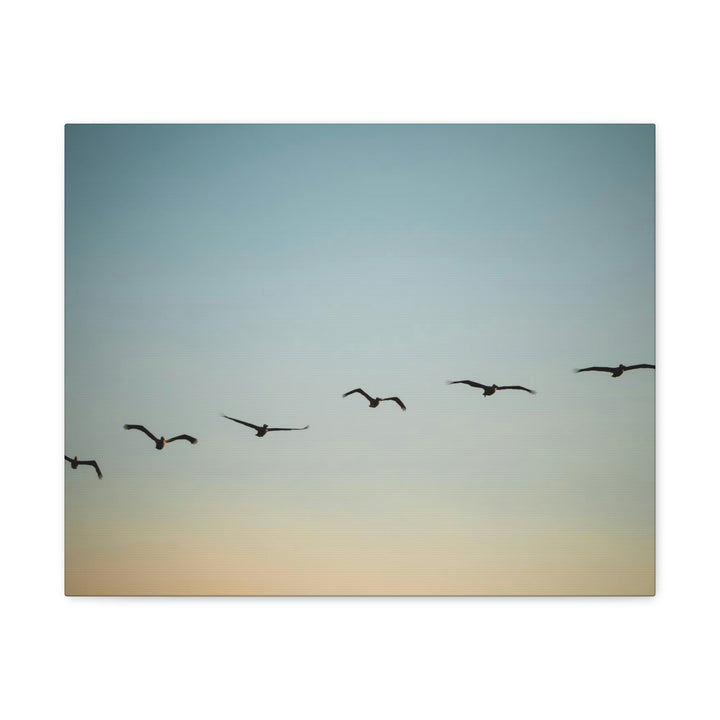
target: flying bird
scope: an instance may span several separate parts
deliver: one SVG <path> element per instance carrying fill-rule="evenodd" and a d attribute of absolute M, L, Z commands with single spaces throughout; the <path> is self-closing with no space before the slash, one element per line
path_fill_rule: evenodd
<path fill-rule="evenodd" d="M 197 444 L 197 439 L 189 435 L 185 434 L 179 435 L 166 440 L 162 435 L 159 439 L 142 425 L 126 424 L 122 427 L 127 430 L 132 429 L 140 430 L 154 441 L 156 449 L 161 450 L 165 447 L 166 444 L 177 440 L 186 440 L 193 444 Z"/>
<path fill-rule="evenodd" d="M 102 479 L 103 476 L 97 463 L 95 460 L 78 460 L 77 455 L 73 458 L 67 457 L 69 456 L 64 456 L 67 461 L 71 463 L 72 469 L 77 469 L 79 465 L 89 465 L 94 467 L 96 472 L 99 479 Z"/>
<path fill-rule="evenodd" d="M 301 428 L 272 428 L 265 424 L 261 426 L 254 425 L 254 424 L 224 415 L 221 415 L 225 418 L 254 429 L 257 437 L 262 437 L 269 432 L 278 431 L 284 431 L 305 430 L 309 428 L 309 424 Z"/>
<path fill-rule="evenodd" d="M 499 386 L 495 384 L 489 386 L 469 380 L 462 380 L 460 381 L 447 381 L 447 384 L 465 384 L 477 388 L 483 389 L 483 396 L 490 396 L 496 393 L 496 391 L 509 389 L 522 390 L 532 394 L 536 394 L 536 391 L 527 388 L 522 386 Z"/>
<path fill-rule="evenodd" d="M 374 398 L 369 395 L 361 388 L 357 388 L 343 394 L 342 397 L 346 397 L 354 393 L 360 393 L 369 401 L 369 405 L 371 408 L 375 408 L 379 406 L 380 402 L 385 401 L 393 401 L 397 403 L 403 411 L 406 411 L 406 407 L 399 397 L 395 396 L 391 397 L 383 398 L 376 397 Z"/>
<path fill-rule="evenodd" d="M 591 371 L 607 372 L 611 373 L 611 376 L 615 378 L 620 377 L 625 371 L 644 368 L 655 369 L 655 364 L 640 364 L 629 366 L 620 365 L 616 367 L 605 367 L 595 366 L 575 370 L 576 373 Z"/>

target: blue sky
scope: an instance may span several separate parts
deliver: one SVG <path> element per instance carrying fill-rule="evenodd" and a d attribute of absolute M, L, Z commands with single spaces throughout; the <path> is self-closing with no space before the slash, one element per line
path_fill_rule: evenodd
<path fill-rule="evenodd" d="M 371 572 L 375 544 L 400 567 L 410 567 L 448 534 L 454 541 L 429 565 L 417 565 L 426 585 L 439 585 L 448 566 L 477 584 L 448 583 L 463 590 L 490 591 L 481 578 L 491 572 L 641 573 L 652 573 L 654 525 L 654 372 L 636 371 L 616 380 L 597 374 L 574 375 L 573 367 L 654 361 L 654 127 L 649 125 L 429 125 L 115 126 L 69 125 L 66 131 L 66 453 L 98 458 L 107 479 L 66 471 L 66 568 L 94 577 L 172 566 L 192 574 L 219 557 L 221 581 L 208 591 L 260 591 L 266 576 L 289 571 L 280 559 L 313 533 L 314 541 L 289 564 L 301 583 L 321 572 L 330 591 L 340 566 Z M 199 445 L 175 443 L 159 454 L 145 436 L 121 429 L 124 422 L 144 423 L 157 434 L 193 433 Z M 488 398 L 465 386 L 445 386 L 446 379 L 466 379 L 534 387 L 538 395 L 507 392 Z M 274 426 L 312 426 L 306 433 L 277 433 L 262 439 L 220 417 L 220 413 Z M 400 395 L 409 412 L 385 405 L 371 411 L 359 396 L 340 396 L 358 385 L 375 395 Z M 488 551 L 487 533 L 514 541 Z M 322 547 L 346 548 L 328 561 Z M 252 578 L 250 585 L 232 585 L 239 576 Z M 149 566 L 132 565 L 143 554 Z"/>

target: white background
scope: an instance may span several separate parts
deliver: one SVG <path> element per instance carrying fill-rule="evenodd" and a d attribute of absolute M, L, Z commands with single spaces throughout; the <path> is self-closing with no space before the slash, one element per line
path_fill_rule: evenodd
<path fill-rule="evenodd" d="M 707 717 L 717 711 L 717 569 L 718 487 L 715 453 L 718 431 L 714 374 L 718 328 L 716 309 L 718 168 L 717 29 L 710 3 L 690 2 L 667 9 L 653 2 L 546 3 L 270 2 L 253 4 L 133 2 L 114 5 L 74 2 L 17 4 L 5 9 L 0 41 L 5 106 L 1 116 L 3 373 L 2 575 L 4 691 L 0 703 L 6 717 L 144 718 L 148 717 L 349 718 L 568 718 Z M 657 122 L 658 256 L 658 593 L 655 598 L 425 599 L 66 598 L 63 594 L 63 345 L 63 125 L 67 122 L 282 121 Z"/>

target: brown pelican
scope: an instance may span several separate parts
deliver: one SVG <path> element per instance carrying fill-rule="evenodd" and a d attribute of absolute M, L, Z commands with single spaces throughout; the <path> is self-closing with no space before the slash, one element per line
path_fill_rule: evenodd
<path fill-rule="evenodd" d="M 460 381 L 447 381 L 447 384 L 465 384 L 474 387 L 483 389 L 483 396 L 490 396 L 496 393 L 496 391 L 501 390 L 509 389 L 522 390 L 532 394 L 536 394 L 536 391 L 527 388 L 522 386 L 499 386 L 495 384 L 489 386 L 469 380 L 464 380 Z"/>
<path fill-rule="evenodd" d="M 89 465 L 94 467 L 96 472 L 99 479 L 102 479 L 103 476 L 97 463 L 95 460 L 88 460 L 80 461 L 76 455 L 73 459 L 67 456 L 64 456 L 67 461 L 71 463 L 72 469 L 77 469 L 79 465 Z"/>
<path fill-rule="evenodd" d="M 360 388 L 355 389 L 344 393 L 342 397 L 346 397 L 354 393 L 360 393 L 368 400 L 371 408 L 375 408 L 379 406 L 380 402 L 390 400 L 397 403 L 403 411 L 406 411 L 406 407 L 399 397 L 393 396 L 394 397 L 381 398 L 377 397 L 373 398 Z"/>
<path fill-rule="evenodd" d="M 655 364 L 640 364 L 629 366 L 625 366 L 621 364 L 617 367 L 605 367 L 595 366 L 575 370 L 576 373 L 591 371 L 609 372 L 613 378 L 620 377 L 625 371 L 643 368 L 655 369 Z"/>
<path fill-rule="evenodd" d="M 165 447 L 166 444 L 177 440 L 186 440 L 193 444 L 197 444 L 197 439 L 189 435 L 184 434 L 173 437 L 166 440 L 162 435 L 159 439 L 155 436 L 146 428 L 141 425 L 126 424 L 123 426 L 125 430 L 134 429 L 142 431 L 155 442 L 156 449 L 161 450 Z"/>
<path fill-rule="evenodd" d="M 304 430 L 309 428 L 309 424 L 302 428 L 272 428 L 265 424 L 262 426 L 258 426 L 251 423 L 224 415 L 222 416 L 235 422 L 249 427 L 255 430 L 257 437 L 264 437 L 268 432 L 279 431 L 283 431 Z"/>

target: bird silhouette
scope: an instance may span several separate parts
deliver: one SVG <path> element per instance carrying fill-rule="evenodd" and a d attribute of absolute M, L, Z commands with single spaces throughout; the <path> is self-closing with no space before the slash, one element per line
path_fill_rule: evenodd
<path fill-rule="evenodd" d="M 620 377 L 625 371 L 644 368 L 655 369 L 655 364 L 640 364 L 629 366 L 620 365 L 616 367 L 605 367 L 595 366 L 579 369 L 575 369 L 576 373 L 592 371 L 606 372 L 611 373 L 611 376 L 615 378 Z"/>
<path fill-rule="evenodd" d="M 96 472 L 99 479 L 102 479 L 103 476 L 98 464 L 95 460 L 78 460 L 78 457 L 71 458 L 67 456 L 64 456 L 66 461 L 70 462 L 72 469 L 77 469 L 79 465 L 86 465 L 93 466 Z"/>
<path fill-rule="evenodd" d="M 369 402 L 369 406 L 372 408 L 377 408 L 382 401 L 393 401 L 397 403 L 403 411 L 406 411 L 406 407 L 399 397 L 395 396 L 386 398 L 372 397 L 359 387 L 343 394 L 342 397 L 346 397 L 354 393 L 359 393 L 365 397 Z"/>
<path fill-rule="evenodd" d="M 305 430 L 309 428 L 309 424 L 301 428 L 272 428 L 265 424 L 261 426 L 255 425 L 251 423 L 224 415 L 221 415 L 225 418 L 254 429 L 257 437 L 264 437 L 268 432 L 279 431 L 284 431 Z"/>
<path fill-rule="evenodd" d="M 490 396 L 494 394 L 499 390 L 505 390 L 509 389 L 518 390 L 522 390 L 532 394 L 536 394 L 536 391 L 527 388 L 522 386 L 499 386 L 495 384 L 491 385 L 486 385 L 469 380 L 463 380 L 459 381 L 447 381 L 447 384 L 465 384 L 477 388 L 483 389 L 483 396 Z"/>
<path fill-rule="evenodd" d="M 127 430 L 134 429 L 142 431 L 155 442 L 155 446 L 157 450 L 162 450 L 166 444 L 178 440 L 186 440 L 193 444 L 197 444 L 197 439 L 189 435 L 184 434 L 173 437 L 166 440 L 162 435 L 159 439 L 143 426 L 134 424 L 126 424 L 122 427 Z"/>

